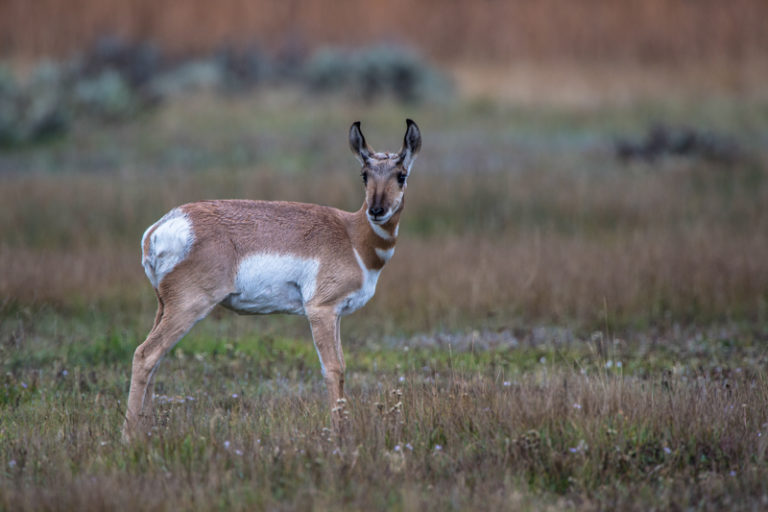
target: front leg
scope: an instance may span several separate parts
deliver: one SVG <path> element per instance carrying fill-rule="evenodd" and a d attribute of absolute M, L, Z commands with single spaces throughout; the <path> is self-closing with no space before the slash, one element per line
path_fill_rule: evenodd
<path fill-rule="evenodd" d="M 338 429 L 342 411 L 344 395 L 343 391 L 345 366 L 340 342 L 339 325 L 339 317 L 332 307 L 307 309 L 307 316 L 309 320 L 315 346 L 322 366 L 322 370 L 327 386 L 333 426 Z"/>

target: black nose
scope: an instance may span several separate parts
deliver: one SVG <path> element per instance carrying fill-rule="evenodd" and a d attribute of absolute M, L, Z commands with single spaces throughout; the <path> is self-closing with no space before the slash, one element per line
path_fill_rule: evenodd
<path fill-rule="evenodd" d="M 368 212 L 370 216 L 375 218 L 380 216 L 385 212 L 384 208 L 380 207 L 372 207 L 370 208 L 369 208 Z"/>

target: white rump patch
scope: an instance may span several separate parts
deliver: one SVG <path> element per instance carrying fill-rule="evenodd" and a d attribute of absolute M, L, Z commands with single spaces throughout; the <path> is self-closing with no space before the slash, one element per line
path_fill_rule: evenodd
<path fill-rule="evenodd" d="M 290 255 L 270 253 L 256 253 L 245 257 L 239 264 L 235 280 L 235 292 L 230 295 L 220 304 L 237 312 L 247 314 L 263 314 L 278 313 L 305 314 L 304 305 L 314 296 L 319 265 L 318 260 Z"/>
<path fill-rule="evenodd" d="M 342 315 L 347 315 L 359 309 L 367 303 L 374 295 L 377 282 L 381 269 L 375 270 L 368 269 L 365 265 L 357 250 L 353 249 L 357 261 L 362 273 L 362 287 L 348 295 L 340 305 L 337 312 Z"/>
<path fill-rule="evenodd" d="M 172 210 L 146 230 L 142 238 L 142 264 L 149 280 L 154 287 L 158 288 L 164 277 L 179 263 L 185 259 L 194 241 L 194 235 L 191 223 L 183 211 L 177 208 Z M 144 252 L 147 235 L 150 237 L 148 251 Z M 155 226 L 157 226 L 151 234 L 149 234 Z"/>
<path fill-rule="evenodd" d="M 375 248 L 375 251 L 377 255 L 382 261 L 386 263 L 390 260 L 394 253 L 395 248 L 393 247 L 389 249 L 383 249 Z"/>

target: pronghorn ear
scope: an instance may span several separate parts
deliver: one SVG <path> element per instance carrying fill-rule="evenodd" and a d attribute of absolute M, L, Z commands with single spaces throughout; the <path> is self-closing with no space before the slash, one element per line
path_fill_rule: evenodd
<path fill-rule="evenodd" d="M 366 165 L 373 151 L 367 144 L 365 138 L 360 129 L 360 121 L 356 121 L 350 126 L 349 139 L 350 148 L 352 152 L 362 165 Z"/>
<path fill-rule="evenodd" d="M 404 138 L 403 147 L 400 153 L 400 157 L 403 167 L 410 173 L 411 168 L 421 147 L 422 141 L 420 131 L 416 123 L 410 119 L 406 119 L 407 128 Z"/>

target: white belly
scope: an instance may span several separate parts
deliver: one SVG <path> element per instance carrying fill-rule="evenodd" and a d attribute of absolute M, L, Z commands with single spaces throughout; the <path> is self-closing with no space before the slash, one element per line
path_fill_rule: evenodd
<path fill-rule="evenodd" d="M 314 296 L 319 265 L 318 260 L 287 255 L 265 253 L 258 253 L 247 256 L 239 264 L 235 280 L 235 292 L 222 301 L 223 306 L 243 314 L 264 314 L 277 313 L 304 314 L 304 305 Z"/>

